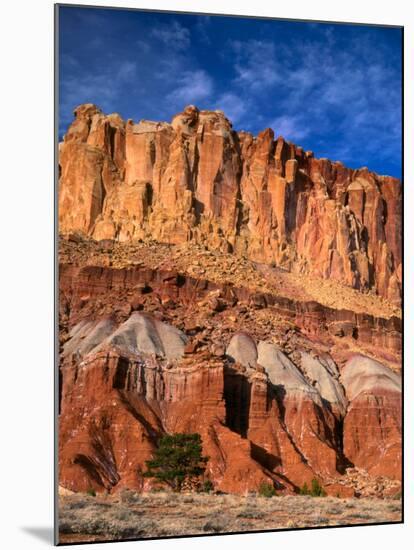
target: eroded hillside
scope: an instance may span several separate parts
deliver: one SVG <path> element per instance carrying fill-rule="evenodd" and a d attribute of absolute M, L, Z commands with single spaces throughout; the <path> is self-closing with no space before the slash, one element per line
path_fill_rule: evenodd
<path fill-rule="evenodd" d="M 60 147 L 59 232 L 60 380 L 59 403 L 59 482 L 67 490 L 117 493 L 124 488 L 146 492 L 153 482 L 142 475 L 163 433 L 200 432 L 208 460 L 206 476 L 218 491 L 243 494 L 257 490 L 261 483 L 271 483 L 280 494 L 290 494 L 316 478 L 332 496 L 390 496 L 399 492 L 401 476 L 401 188 L 400 181 L 318 158 L 267 130 L 257 136 L 235 131 L 223 113 L 187 108 L 169 123 L 123 121 L 118 115 L 105 115 L 90 103 L 76 109 L 75 118 Z"/>

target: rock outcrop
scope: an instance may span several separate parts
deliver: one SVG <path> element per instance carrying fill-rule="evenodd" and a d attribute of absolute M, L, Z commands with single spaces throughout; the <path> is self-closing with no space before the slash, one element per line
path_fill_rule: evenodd
<path fill-rule="evenodd" d="M 401 301 L 401 182 L 395 178 L 377 175 L 364 168 L 353 170 L 338 162 L 315 158 L 312 154 L 274 134 L 270 128 L 255 137 L 248 133 L 234 131 L 230 122 L 221 111 L 201 111 L 190 105 L 169 123 L 145 121 L 138 122 L 124 121 L 116 114 L 104 115 L 96 105 L 86 104 L 75 109 L 75 118 L 60 145 L 59 228 L 62 233 L 80 232 L 97 240 L 114 239 L 124 242 L 150 237 L 160 242 L 177 244 L 191 241 L 246 257 L 259 262 L 278 265 L 288 270 L 326 279 L 334 279 L 359 290 L 373 289 L 397 305 Z"/>
<path fill-rule="evenodd" d="M 106 315 L 114 311 L 126 309 L 128 313 L 135 308 L 148 308 L 150 301 L 152 310 L 166 312 L 171 311 L 170 305 L 181 306 L 183 316 L 188 315 L 188 310 L 195 318 L 199 315 L 198 303 L 211 310 L 213 301 L 215 309 L 220 300 L 229 306 L 226 312 L 231 313 L 232 304 L 238 303 L 246 304 L 253 309 L 265 309 L 282 318 L 285 323 L 293 324 L 310 337 L 333 338 L 344 342 L 348 341 L 373 350 L 385 359 L 393 358 L 399 364 L 401 351 L 401 319 L 395 316 L 386 319 L 365 313 L 356 313 L 350 310 L 329 308 L 313 301 L 301 301 L 285 298 L 275 293 L 251 291 L 244 287 L 237 287 L 230 283 L 216 283 L 202 277 L 195 277 L 165 269 L 151 269 L 144 266 L 132 266 L 124 269 L 96 266 L 79 266 L 63 264 L 60 270 L 61 311 L 64 315 L 65 308 L 70 306 L 71 322 L 75 323 L 92 314 Z M 240 363 L 240 354 L 252 354 L 252 361 L 256 350 L 249 344 L 250 336 L 242 333 L 235 341 L 233 353 Z"/>
<path fill-rule="evenodd" d="M 238 331 L 228 339 L 225 351 L 216 354 L 201 343 L 192 329 L 190 337 L 181 330 L 147 313 L 135 311 L 116 319 L 116 314 L 93 320 L 82 319 L 72 326 L 62 346 L 59 437 L 60 484 L 69 490 L 84 491 L 90 489 L 116 491 L 124 487 L 145 490 L 152 484 L 142 475 L 162 433 L 195 432 L 201 433 L 205 454 L 209 457 L 207 475 L 221 491 L 243 493 L 256 490 L 262 481 L 271 482 L 278 490 L 291 491 L 316 478 L 343 495 L 353 490 L 343 477 L 346 467 L 355 465 L 366 470 L 372 476 L 400 477 L 401 443 L 400 377 L 383 365 L 364 356 L 352 356 L 340 373 L 331 355 L 316 356 L 304 350 L 288 354 L 271 341 L 259 341 L 244 331 Z M 80 318 L 75 307 L 73 319 Z"/>
<path fill-rule="evenodd" d="M 163 433 L 199 432 L 205 455 L 209 457 L 205 474 L 219 491 L 241 493 L 256 491 L 262 482 L 270 483 L 280 492 L 293 492 L 317 478 L 329 494 L 344 496 L 389 496 L 399 491 L 402 459 L 401 436 L 401 185 L 398 179 L 347 168 L 340 163 L 317 158 L 267 129 L 256 137 L 234 130 L 222 111 L 201 111 L 190 105 L 170 122 L 124 121 L 116 114 L 104 115 L 96 105 L 86 104 L 75 109 L 75 118 L 59 148 L 59 228 L 61 235 L 59 258 L 59 484 L 67 491 L 117 491 L 125 487 L 147 491 L 153 482 L 142 475 Z"/>
<path fill-rule="evenodd" d="M 351 462 L 358 467 L 362 467 L 370 473 L 386 476 L 390 474 L 394 477 L 401 479 L 402 473 L 402 456 L 401 435 L 402 415 L 401 392 L 401 378 L 378 362 L 368 357 L 357 355 L 348 360 L 341 373 L 341 380 L 349 400 L 349 406 L 344 422 L 344 452 Z"/>
<path fill-rule="evenodd" d="M 166 432 L 199 432 L 202 436 L 204 449 L 209 458 L 208 473 L 220 490 L 242 492 L 256 489 L 261 481 L 272 480 L 278 484 L 278 473 L 270 471 L 254 458 L 253 444 L 242 431 L 227 427 L 226 420 L 232 415 L 242 418 L 241 412 L 233 400 L 228 399 L 228 375 L 223 361 L 204 353 L 180 362 L 185 349 L 177 350 L 186 337 L 180 331 L 140 313 L 135 313 L 107 338 L 102 330 L 100 338 L 96 338 L 98 324 L 91 329 L 96 346 L 82 357 L 86 350 L 83 341 L 74 339 L 82 332 L 86 337 L 84 324 L 75 327 L 64 351 L 60 437 L 60 483 L 68 489 L 85 490 L 92 487 L 97 490 L 130 487 L 140 490 L 149 485 L 142 476 L 146 461 L 150 458 L 160 435 Z M 117 339 L 117 335 L 124 334 L 131 324 L 136 328 L 132 338 Z M 152 347 L 160 332 L 164 334 L 167 345 L 163 341 L 159 348 Z M 254 376 L 244 380 L 245 385 L 254 383 Z M 154 324 L 158 329 L 154 335 Z M 148 336 L 152 341 L 148 347 Z M 252 401 L 256 392 L 252 391 Z"/>

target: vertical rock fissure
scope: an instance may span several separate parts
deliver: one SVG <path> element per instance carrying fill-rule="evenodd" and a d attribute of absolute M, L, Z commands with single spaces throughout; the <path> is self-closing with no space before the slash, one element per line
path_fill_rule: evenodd
<path fill-rule="evenodd" d="M 224 395 L 226 415 L 226 426 L 246 439 L 248 433 L 251 395 L 251 384 L 246 377 L 241 374 L 236 373 L 232 368 L 226 366 L 224 374 Z"/>

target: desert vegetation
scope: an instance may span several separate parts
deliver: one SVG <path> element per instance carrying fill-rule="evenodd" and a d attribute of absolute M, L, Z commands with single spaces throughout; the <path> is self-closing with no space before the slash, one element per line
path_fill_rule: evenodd
<path fill-rule="evenodd" d="M 306 496 L 319 497 L 323 497 L 327 496 L 326 492 L 320 484 L 318 480 L 314 478 L 311 483 L 311 487 L 309 488 L 306 482 L 303 485 L 300 489 L 299 494 Z"/>
<path fill-rule="evenodd" d="M 144 477 L 153 478 L 162 484 L 166 484 L 175 492 L 180 492 L 186 483 L 190 486 L 200 487 L 200 478 L 205 470 L 205 465 L 209 458 L 202 455 L 202 442 L 200 434 L 196 433 L 192 434 L 186 434 L 178 433 L 161 437 L 158 447 L 155 451 L 152 459 L 146 461 L 147 470 L 144 474 Z M 212 490 L 212 485 L 208 484 L 209 480 L 205 480 L 204 484 L 205 490 Z"/>
<path fill-rule="evenodd" d="M 401 521 L 401 501 L 393 499 L 342 499 L 333 497 L 315 498 L 309 495 L 298 495 L 267 498 L 266 489 L 245 496 L 199 492 L 183 492 L 159 491 L 147 493 L 138 493 L 127 489 L 114 496 L 100 495 L 95 497 L 80 493 L 61 497 L 60 508 L 60 542 L 70 542 L 162 537 L 280 529 L 305 528 L 325 526 L 366 524 Z"/>

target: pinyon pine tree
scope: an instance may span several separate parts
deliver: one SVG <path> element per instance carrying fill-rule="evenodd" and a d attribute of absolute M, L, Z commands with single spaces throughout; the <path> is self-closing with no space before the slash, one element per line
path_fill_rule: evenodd
<path fill-rule="evenodd" d="M 154 478 L 161 482 L 165 483 L 171 487 L 173 491 L 180 492 L 185 481 L 200 477 L 205 472 L 205 465 L 209 458 L 202 455 L 201 435 L 196 434 L 179 434 L 165 435 L 160 439 L 158 448 L 154 451 L 153 459 L 146 461 L 147 471 L 143 473 L 145 477 Z"/>

